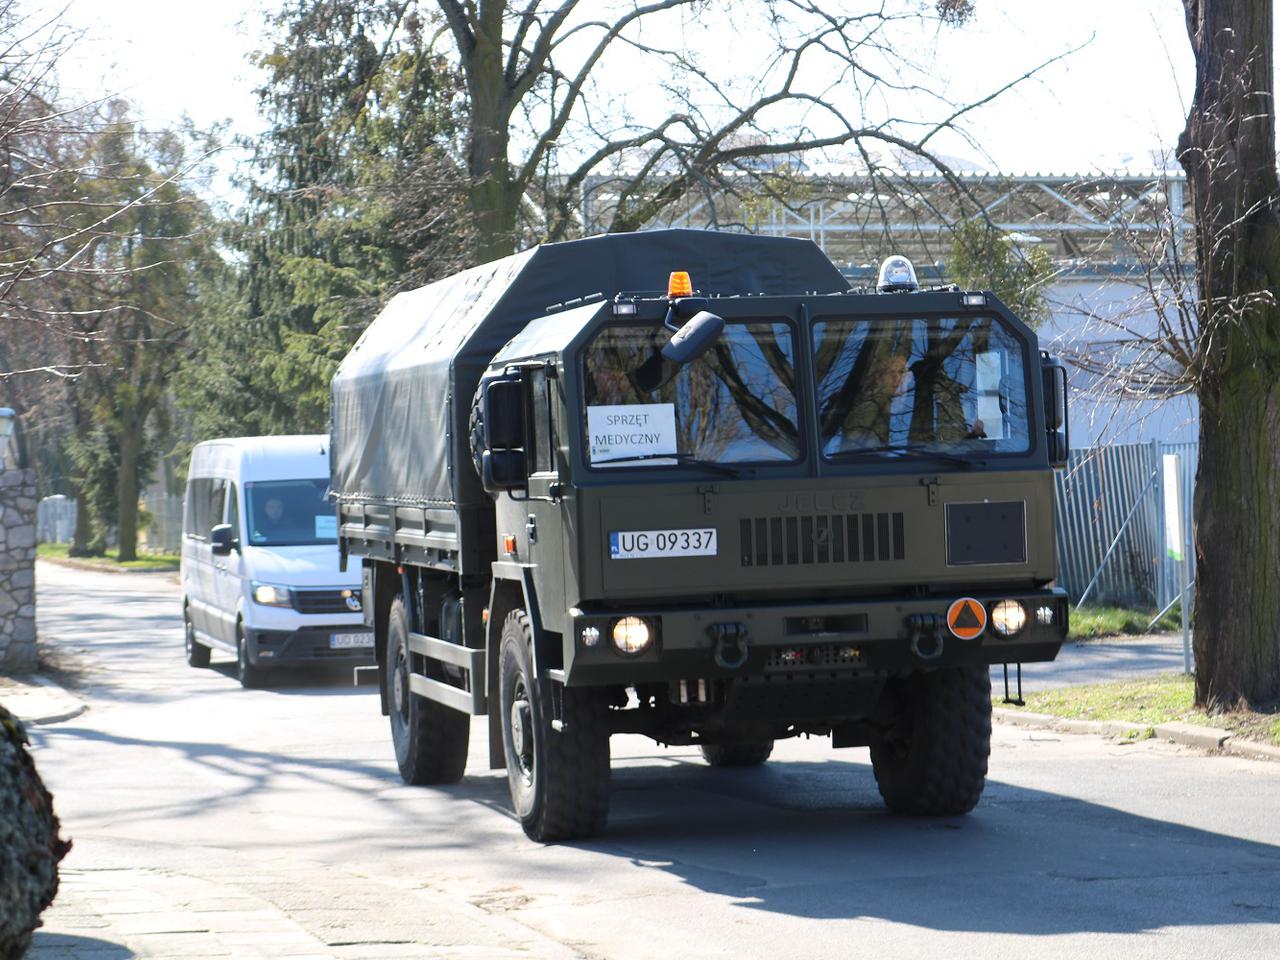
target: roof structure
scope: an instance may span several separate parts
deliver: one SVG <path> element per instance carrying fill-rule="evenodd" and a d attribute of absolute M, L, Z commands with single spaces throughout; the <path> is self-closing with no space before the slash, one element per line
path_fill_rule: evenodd
<path fill-rule="evenodd" d="M 1137 248 L 1167 244 L 1170 254 L 1184 260 L 1193 256 L 1190 200 L 1183 171 L 1151 169 L 1070 173 L 996 173 L 972 171 L 944 175 L 938 172 L 837 176 L 802 173 L 761 178 L 743 176 L 743 190 L 720 189 L 692 195 L 649 225 L 650 229 L 685 227 L 811 239 L 839 265 L 851 268 L 877 263 L 890 253 L 903 253 L 918 264 L 945 261 L 950 253 L 950 233 L 956 222 L 982 215 L 1023 244 L 1043 247 L 1072 274 L 1106 273 L 1138 260 Z M 607 177 L 584 185 L 585 234 L 600 231 L 613 201 Z"/>

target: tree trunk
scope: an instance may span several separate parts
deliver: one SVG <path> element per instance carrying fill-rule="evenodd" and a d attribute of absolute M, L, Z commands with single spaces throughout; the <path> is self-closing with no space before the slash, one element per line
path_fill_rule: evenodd
<path fill-rule="evenodd" d="M 1280 697 L 1280 372 L 1280 314 L 1274 295 L 1280 284 L 1280 221 L 1278 217 L 1273 92 L 1271 0 L 1184 0 L 1196 67 L 1195 94 L 1178 152 L 1191 186 L 1196 220 L 1197 275 L 1200 304 L 1197 377 L 1200 406 L 1200 452 L 1194 510 L 1197 557 L 1196 612 L 1194 630 L 1197 704 L 1214 710 Z"/>
<path fill-rule="evenodd" d="M 516 250 L 515 225 L 519 198 L 512 182 L 512 172 L 508 156 L 511 113 L 503 70 L 502 18 L 490 16 L 477 18 L 474 24 L 475 47 L 466 55 L 465 65 L 470 103 L 467 162 L 469 182 L 469 202 L 476 232 L 477 262 L 484 262 L 510 255 Z"/>
<path fill-rule="evenodd" d="M 118 522 L 117 542 L 118 546 L 118 561 L 123 562 L 137 560 L 138 506 L 138 465 L 140 448 L 142 440 L 140 431 L 124 431 L 118 439 L 120 456 L 117 486 L 118 498 L 117 502 Z"/>
<path fill-rule="evenodd" d="M 76 500 L 77 507 L 75 525 L 72 543 L 69 550 L 69 555 L 73 557 L 91 556 L 94 552 L 92 522 L 89 501 L 84 488 L 77 486 L 76 491 L 77 495 Z"/>

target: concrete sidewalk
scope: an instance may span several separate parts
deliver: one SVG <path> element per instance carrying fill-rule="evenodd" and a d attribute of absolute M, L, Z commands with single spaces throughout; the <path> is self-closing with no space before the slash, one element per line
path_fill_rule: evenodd
<path fill-rule="evenodd" d="M 27 726 L 57 723 L 75 718 L 87 710 L 87 703 L 54 682 L 38 674 L 30 674 L 13 677 L 0 676 L 0 703 Z"/>
<path fill-rule="evenodd" d="M 1181 634 L 1171 633 L 1126 637 L 1116 637 L 1093 641 L 1065 643 L 1054 662 L 1025 664 L 1023 668 L 1023 692 L 1035 692 L 1068 686 L 1106 682 L 1159 674 L 1182 673 L 1184 665 Z M 1003 690 L 1003 666 L 998 664 L 991 667 L 993 689 Z M 1010 688 L 1014 690 L 1015 670 L 1010 665 Z"/>

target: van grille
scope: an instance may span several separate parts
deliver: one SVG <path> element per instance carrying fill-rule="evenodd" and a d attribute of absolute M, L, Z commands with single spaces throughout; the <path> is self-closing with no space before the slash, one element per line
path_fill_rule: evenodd
<path fill-rule="evenodd" d="M 294 606 L 298 612 L 306 614 L 347 614 L 359 612 L 348 607 L 342 589 L 294 589 Z"/>
<path fill-rule="evenodd" d="M 904 513 L 882 513 L 815 515 L 740 519 L 740 554 L 742 567 L 784 566 L 814 564 L 874 562 L 904 559 Z"/>

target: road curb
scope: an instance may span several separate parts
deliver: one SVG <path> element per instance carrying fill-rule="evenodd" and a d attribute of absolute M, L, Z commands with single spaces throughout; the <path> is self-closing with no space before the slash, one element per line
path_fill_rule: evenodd
<path fill-rule="evenodd" d="M 993 719 L 1008 725 L 1039 729 L 1050 729 L 1061 732 L 1128 739 L 1145 739 L 1151 735 L 1151 726 L 1118 721 L 1095 721 L 1061 718 L 1050 715 L 993 707 Z"/>
<path fill-rule="evenodd" d="M 89 561 L 82 561 L 72 558 L 39 556 L 37 561 L 66 568 L 91 572 L 99 572 L 113 575 L 130 574 L 147 576 L 166 575 L 177 576 L 179 572 L 178 568 L 169 567 L 144 569 L 135 569 L 109 566 Z"/>
<path fill-rule="evenodd" d="M 20 678 L 12 678 L 22 685 L 18 687 L 0 687 L 0 701 L 26 726 L 48 725 L 74 719 L 87 711 L 89 705 L 53 681 L 39 675 L 27 675 Z"/>
<path fill-rule="evenodd" d="M 1215 753 L 1221 753 L 1253 759 L 1280 761 L 1280 748 L 1236 737 L 1228 730 L 1178 722 L 1171 722 L 1152 726 L 1118 721 L 1092 721 L 1061 718 L 1048 715 L 994 707 L 992 719 L 1005 725 L 1036 729 L 1047 729 L 1065 733 L 1092 735 L 1122 739 L 1145 739 L 1154 737 L 1181 745 Z"/>

